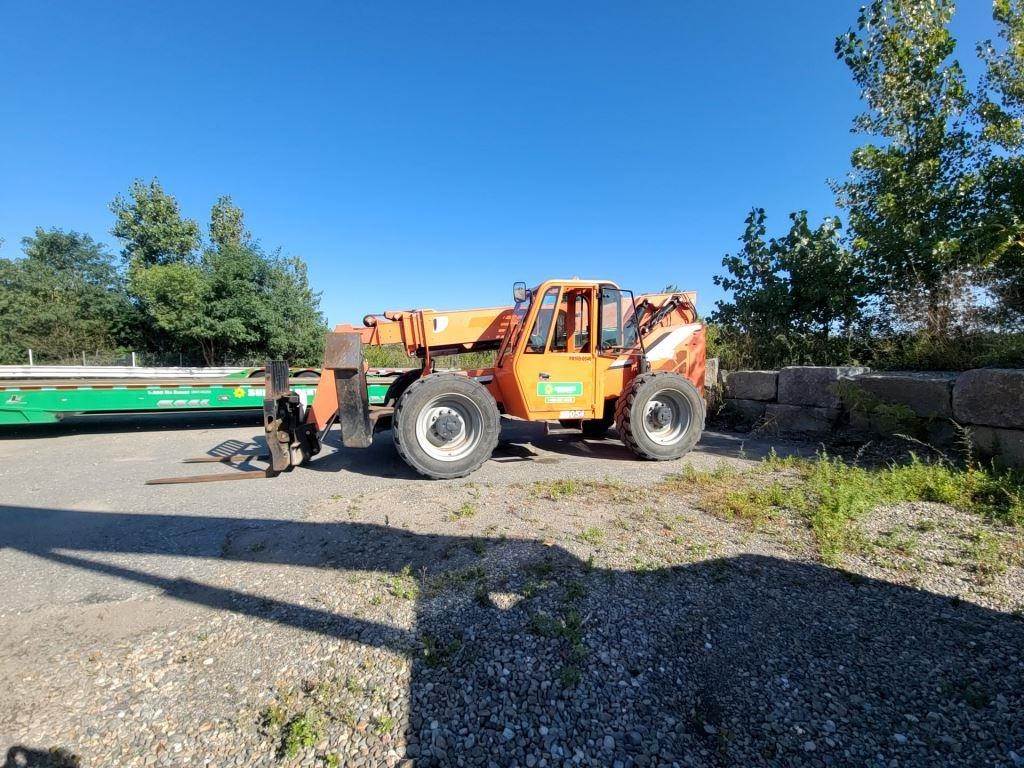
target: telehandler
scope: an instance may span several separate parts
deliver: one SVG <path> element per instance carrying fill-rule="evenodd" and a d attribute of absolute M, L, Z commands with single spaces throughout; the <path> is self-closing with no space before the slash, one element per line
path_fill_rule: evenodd
<path fill-rule="evenodd" d="M 307 404 L 304 394 L 289 389 L 287 364 L 277 360 L 267 364 L 264 400 L 264 421 L 270 469 L 237 473 L 161 479 L 150 483 L 186 482 L 272 476 L 308 461 L 317 453 L 328 430 L 336 423 L 343 447 L 369 447 L 376 432 L 390 429 L 397 453 L 420 475 L 437 479 L 458 478 L 472 473 L 490 457 L 498 442 L 501 416 L 531 421 L 558 422 L 591 438 L 602 438 L 614 422 L 620 440 L 637 456 L 650 460 L 679 459 L 697 443 L 704 426 L 705 331 L 698 319 L 693 292 L 668 292 L 636 296 L 607 280 L 549 279 L 530 291 L 523 282 L 514 283 L 512 307 L 443 311 L 429 309 L 389 311 L 364 317 L 362 328 L 344 324 L 327 334 L 324 364 L 313 401 Z M 382 405 L 369 405 L 363 348 L 370 345 L 400 345 L 422 365 L 392 378 Z M 468 370 L 434 370 L 437 356 L 485 350 L 496 351 L 493 367 Z M 247 461 L 254 453 L 200 460 Z"/>

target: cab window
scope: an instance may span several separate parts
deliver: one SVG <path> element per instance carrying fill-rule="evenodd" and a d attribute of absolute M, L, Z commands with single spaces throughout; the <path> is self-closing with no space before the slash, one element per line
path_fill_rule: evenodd
<path fill-rule="evenodd" d="M 624 331 L 623 324 L 624 304 L 622 292 L 614 287 L 602 286 L 600 295 L 599 311 L 600 315 L 599 342 L 599 349 L 603 351 L 624 347 Z"/>
<path fill-rule="evenodd" d="M 559 291 L 559 287 L 551 287 L 545 293 L 539 305 L 536 318 L 523 352 L 535 354 L 543 353 L 545 348 L 555 313 Z"/>
<path fill-rule="evenodd" d="M 585 353 L 590 351 L 590 309 L 589 292 L 584 290 L 567 290 L 563 295 L 555 322 L 555 328 L 550 351 L 555 352 L 580 352 Z"/>

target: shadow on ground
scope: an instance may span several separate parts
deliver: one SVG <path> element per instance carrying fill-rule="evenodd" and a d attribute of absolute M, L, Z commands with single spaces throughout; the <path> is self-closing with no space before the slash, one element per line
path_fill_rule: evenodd
<path fill-rule="evenodd" d="M 407 654 L 413 661 L 406 732 L 408 755 L 417 766 L 527 762 L 533 754 L 556 766 L 579 754 L 584 764 L 802 765 L 950 764 L 1008 763 L 1007 754 L 1024 744 L 1024 622 L 1012 616 L 932 594 L 813 565 L 760 556 L 723 558 L 660 570 L 622 571 L 595 568 L 563 549 L 537 541 L 427 535 L 372 524 L 108 513 L 0 506 L 0 545 L 71 567 L 160 588 L 172 598 Z M 409 630 L 183 578 L 170 578 L 100 560 L 104 553 L 141 553 L 396 574 L 409 567 L 427 583 L 451 584 L 441 597 L 419 597 L 416 625 Z M 35 744 L 12 748 L 5 765 L 66 765 Z M 484 594 L 524 595 L 500 609 Z M 60 760 L 73 760 L 76 744 L 61 744 Z"/>

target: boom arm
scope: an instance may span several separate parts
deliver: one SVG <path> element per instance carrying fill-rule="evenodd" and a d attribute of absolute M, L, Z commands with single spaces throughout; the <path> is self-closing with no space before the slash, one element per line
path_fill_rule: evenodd
<path fill-rule="evenodd" d="M 359 447 L 366 441 L 372 426 L 363 423 L 360 409 L 349 416 L 338 406 L 360 391 L 365 395 L 365 368 L 362 357 L 362 346 L 402 345 L 408 355 L 423 359 L 424 367 L 429 368 L 431 356 L 494 349 L 499 347 L 512 320 L 512 307 L 499 307 L 449 311 L 430 310 L 386 311 L 381 315 L 366 315 L 362 329 L 349 325 L 339 325 L 328 335 L 327 352 L 315 399 L 308 411 L 307 422 L 322 432 L 336 416 L 340 424 L 343 444 Z"/>
<path fill-rule="evenodd" d="M 512 309 L 507 307 L 448 311 L 425 310 L 386 311 L 381 315 L 367 315 L 363 320 L 364 328 L 358 329 L 351 326 L 337 326 L 335 332 L 359 331 L 364 345 L 402 344 L 410 356 L 423 357 L 427 355 L 449 354 L 497 348 L 504 336 L 511 318 Z"/>

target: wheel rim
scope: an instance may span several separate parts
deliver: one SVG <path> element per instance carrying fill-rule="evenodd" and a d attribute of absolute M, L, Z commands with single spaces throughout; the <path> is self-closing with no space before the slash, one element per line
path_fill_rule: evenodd
<path fill-rule="evenodd" d="M 654 394 L 645 405 L 643 423 L 645 433 L 648 438 L 659 445 L 672 445 L 682 440 L 689 428 L 692 417 L 690 403 L 682 393 L 666 389 Z"/>
<path fill-rule="evenodd" d="M 443 461 L 457 461 L 471 454 L 480 441 L 483 430 L 483 415 L 477 404 L 467 397 L 454 393 L 447 393 L 438 396 L 429 401 L 416 417 L 416 439 L 424 452 L 432 458 Z"/>

